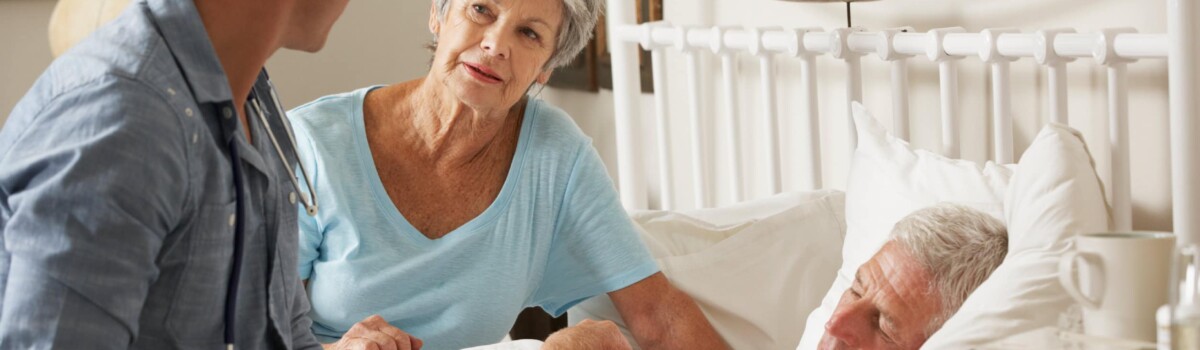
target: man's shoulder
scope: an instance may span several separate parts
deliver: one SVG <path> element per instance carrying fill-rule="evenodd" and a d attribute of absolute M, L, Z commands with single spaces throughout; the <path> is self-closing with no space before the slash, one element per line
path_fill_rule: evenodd
<path fill-rule="evenodd" d="M 39 79 L 39 83 L 46 81 L 53 83 L 51 93 L 60 93 L 93 83 L 97 81 L 116 76 L 153 85 L 162 81 L 176 80 L 182 77 L 163 39 L 146 13 L 138 9 L 131 9 L 111 22 L 97 29 L 95 33 L 80 42 L 53 62 Z"/>
<path fill-rule="evenodd" d="M 167 96 L 178 93 L 182 95 L 188 93 L 187 88 L 169 50 L 146 14 L 138 9 L 129 9 L 122 16 L 103 26 L 53 61 L 14 108 L 7 124 L 46 122 L 40 115 L 49 113 L 62 103 L 89 109 L 93 114 L 108 114 L 130 112 L 123 109 L 135 109 L 139 106 L 168 106 Z"/>
<path fill-rule="evenodd" d="M 89 117 L 75 122 L 111 126 L 147 126 L 140 122 L 148 122 L 157 126 L 178 126 L 179 114 L 195 105 L 193 100 L 179 97 L 189 96 L 190 92 L 174 58 L 146 11 L 135 4 L 120 16 L 97 30 L 52 62 L 12 111 L 5 129 L 20 129 L 63 122 L 69 114 L 86 113 Z"/>

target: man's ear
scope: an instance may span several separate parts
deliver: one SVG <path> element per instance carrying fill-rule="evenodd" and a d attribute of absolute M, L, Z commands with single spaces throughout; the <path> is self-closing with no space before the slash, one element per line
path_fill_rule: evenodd
<path fill-rule="evenodd" d="M 548 69 L 539 74 L 536 80 L 539 84 L 546 85 L 551 77 L 552 73 L 553 73 L 553 69 Z"/>
<path fill-rule="evenodd" d="M 429 19 L 428 25 L 431 33 L 436 36 L 439 34 L 440 28 L 440 22 L 438 18 L 437 9 L 437 0 L 431 0 L 430 14 Z"/>

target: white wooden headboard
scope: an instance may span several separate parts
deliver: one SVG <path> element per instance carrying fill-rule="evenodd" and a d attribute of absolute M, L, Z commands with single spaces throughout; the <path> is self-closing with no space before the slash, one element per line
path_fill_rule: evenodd
<path fill-rule="evenodd" d="M 1182 243 L 1200 243 L 1200 151 L 1200 115 L 1200 24 L 1200 0 L 1167 0 L 1167 33 L 1141 33 L 1132 28 L 1112 28 L 1081 33 L 1067 27 L 1026 30 L 1003 28 L 970 31 L 956 27 L 917 31 L 912 28 L 869 29 L 857 28 L 784 28 L 683 26 L 660 22 L 636 25 L 633 0 L 608 0 L 609 49 L 612 55 L 619 188 L 624 205 L 631 209 L 655 207 L 665 209 L 714 206 L 714 195 L 719 189 L 737 201 L 752 198 L 745 191 L 748 182 L 763 183 L 771 194 L 782 190 L 781 160 L 784 156 L 805 161 L 799 180 L 804 189 L 825 188 L 828 160 L 822 159 L 822 137 L 818 104 L 837 104 L 844 107 L 845 150 L 853 150 L 855 139 L 849 108 L 851 101 L 862 101 L 864 59 L 886 62 L 890 71 L 893 130 L 899 138 L 910 138 L 909 104 L 928 101 L 911 101 L 908 77 L 910 61 L 921 60 L 937 64 L 940 93 L 940 153 L 957 158 L 963 146 L 960 133 L 959 61 L 976 59 L 990 67 L 991 160 L 1009 164 L 1019 156 L 1014 149 L 1010 64 L 1018 60 L 1031 60 L 1041 66 L 1047 79 L 1048 121 L 1066 123 L 1068 116 L 1066 62 L 1075 61 L 1105 67 L 1111 173 L 1105 176 L 1114 211 L 1114 229 L 1131 229 L 1132 216 L 1127 66 L 1142 61 L 1168 60 L 1170 158 L 1173 226 Z M 817 76 L 816 57 L 835 58 L 845 73 L 845 99 L 817 98 Z M 654 80 L 654 115 L 641 116 L 637 52 L 639 47 L 651 51 Z M 714 163 L 737 170 L 744 167 L 737 148 L 752 145 L 765 153 L 763 166 L 749 171 L 729 171 L 717 184 Z M 757 86 L 738 86 L 736 57 L 753 57 L 758 61 Z M 720 61 L 720 87 L 701 86 L 701 58 Z M 757 95 L 759 115 L 738 114 L 739 92 Z M 717 120 L 705 121 L 705 88 L 717 89 Z M 801 68 L 798 76 L 778 77 L 774 68 L 779 60 L 797 60 Z M 782 97 L 777 91 L 778 79 L 800 79 L 800 93 Z M 671 146 L 672 128 L 688 128 L 686 149 Z M 668 86 L 667 69 L 682 69 L 687 77 L 684 86 Z M 779 125 L 782 117 L 801 126 L 801 135 L 781 135 Z M 780 99 L 799 100 L 803 107 L 785 116 L 779 113 Z M 780 137 L 802 138 L 799 146 L 782 155 Z M 654 121 L 656 136 L 646 139 L 639 128 L 648 117 Z M 740 140 L 740 128 L 758 128 L 762 139 Z M 693 191 L 694 203 L 675 203 L 674 191 Z M 683 67 L 667 67 L 665 54 L 683 54 Z M 688 104 L 669 104 L 668 93 L 686 93 Z M 690 189 L 671 185 L 678 175 L 691 177 Z M 688 156 L 689 169 L 675 169 L 673 157 Z M 658 193 L 649 193 L 650 174 L 657 174 Z M 672 125 L 672 114 L 688 116 L 684 125 Z M 716 148 L 733 148 L 731 152 L 707 152 Z M 707 125 L 716 125 L 715 130 L 702 130 Z"/>

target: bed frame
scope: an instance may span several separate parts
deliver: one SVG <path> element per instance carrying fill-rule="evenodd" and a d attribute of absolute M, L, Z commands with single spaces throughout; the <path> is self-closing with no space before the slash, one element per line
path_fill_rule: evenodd
<path fill-rule="evenodd" d="M 1014 162 L 1009 65 L 1016 59 L 1033 59 L 1046 70 L 1050 122 L 1067 123 L 1066 62 L 1078 59 L 1106 67 L 1112 171 L 1105 186 L 1112 196 L 1114 230 L 1132 229 L 1126 66 L 1139 59 L 1168 59 L 1171 188 L 1174 231 L 1182 244 L 1200 243 L 1200 136 L 1200 76 L 1200 0 L 1168 0 L 1168 33 L 1147 35 L 1130 28 L 1113 28 L 1085 34 L 1062 28 L 1023 32 L 1010 28 L 967 32 L 961 28 L 940 28 L 921 33 L 905 28 L 870 31 L 859 28 L 818 29 L 744 28 L 675 26 L 662 22 L 635 24 L 636 10 L 631 0 L 607 0 L 608 42 L 612 63 L 619 188 L 623 204 L 629 209 L 650 209 L 651 197 L 660 199 L 654 209 L 673 209 L 681 206 L 674 202 L 670 123 L 671 105 L 668 100 L 666 53 L 672 50 L 683 53 L 689 103 L 685 107 L 688 118 L 692 188 L 696 202 L 688 207 L 712 207 L 715 187 L 724 186 L 736 202 L 746 199 L 744 181 L 737 170 L 722 184 L 713 184 L 708 163 L 718 161 L 735 169 L 741 168 L 737 105 L 736 55 L 749 55 L 759 59 L 761 116 L 745 116 L 764 132 L 763 145 L 767 150 L 766 169 L 759 173 L 772 193 L 780 193 L 782 185 L 777 84 L 774 64 L 777 59 L 799 59 L 802 92 L 797 97 L 804 107 L 795 115 L 806 137 L 796 158 L 806 160 L 802 188 L 822 189 L 821 137 L 819 131 L 816 58 L 825 54 L 844 63 L 846 97 L 847 149 L 853 150 L 856 139 L 849 108 L 853 101 L 862 101 L 862 59 L 879 59 L 891 64 L 893 130 L 898 138 L 909 139 L 908 59 L 936 61 L 940 84 L 942 154 L 956 159 L 961 149 L 959 131 L 958 59 L 977 59 L 991 66 L 992 160 L 1006 164 Z M 717 128 L 732 150 L 720 159 L 704 153 L 700 55 L 713 55 L 721 61 L 721 88 Z M 654 87 L 655 144 L 648 144 L 639 135 L 641 117 L 638 47 L 651 51 Z M 648 193 L 648 170 L 657 170 L 660 185 L 656 194 Z"/>

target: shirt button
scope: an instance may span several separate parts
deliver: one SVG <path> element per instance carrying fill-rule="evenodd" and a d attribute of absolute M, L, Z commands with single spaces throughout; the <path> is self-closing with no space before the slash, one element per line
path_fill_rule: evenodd
<path fill-rule="evenodd" d="M 236 223 L 236 214 L 231 214 L 228 221 L 229 225 L 230 226 L 234 226 Z"/>
<path fill-rule="evenodd" d="M 190 117 L 194 116 L 194 111 L 190 108 L 186 108 L 185 111 L 184 110 L 186 116 Z"/>
<path fill-rule="evenodd" d="M 193 133 L 192 141 L 193 143 L 197 143 L 198 141 L 198 135 L 197 133 Z"/>
<path fill-rule="evenodd" d="M 169 95 L 174 96 L 176 95 L 176 91 L 172 88 L 167 88 L 166 92 L 167 91 Z"/>
<path fill-rule="evenodd" d="M 289 201 L 291 204 L 295 204 L 296 202 L 296 193 L 293 191 L 289 193 Z"/>
<path fill-rule="evenodd" d="M 223 114 L 226 119 L 232 118 L 233 114 L 232 108 L 226 107 L 224 108 L 223 109 Z"/>

